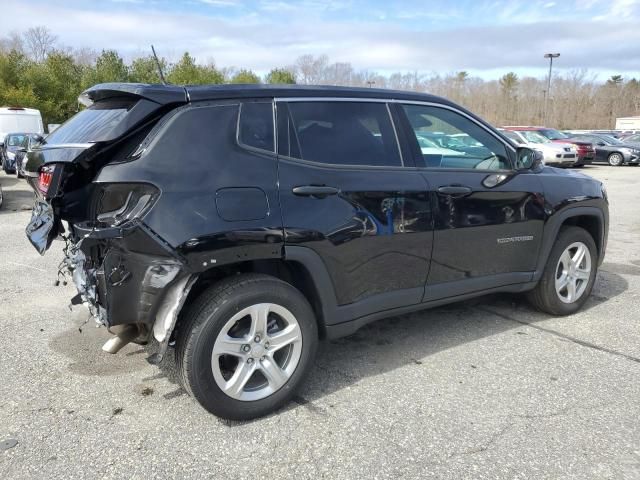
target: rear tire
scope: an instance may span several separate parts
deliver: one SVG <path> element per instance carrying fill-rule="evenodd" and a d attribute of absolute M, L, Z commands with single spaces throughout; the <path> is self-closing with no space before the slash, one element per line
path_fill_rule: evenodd
<path fill-rule="evenodd" d="M 223 280 L 203 292 L 188 310 L 185 318 L 179 327 L 176 344 L 176 360 L 184 388 L 208 411 L 222 418 L 233 420 L 247 420 L 267 414 L 284 405 L 292 396 L 312 367 L 318 344 L 318 331 L 314 312 L 304 296 L 293 286 L 274 277 L 258 274 L 242 274 Z"/>
<path fill-rule="evenodd" d="M 543 274 L 538 284 L 527 296 L 530 303 L 539 310 L 549 314 L 559 316 L 570 315 L 580 309 L 586 301 L 592 290 L 597 271 L 597 249 L 594 240 L 586 230 L 578 227 L 569 226 L 561 228 L 555 243 L 547 260 Z M 584 252 L 583 258 L 578 258 L 580 252 Z"/>

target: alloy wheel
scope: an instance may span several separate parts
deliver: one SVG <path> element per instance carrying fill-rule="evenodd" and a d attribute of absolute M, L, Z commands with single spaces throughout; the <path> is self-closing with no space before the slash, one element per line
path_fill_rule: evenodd
<path fill-rule="evenodd" d="M 609 164 L 613 166 L 618 166 L 622 164 L 623 162 L 623 156 L 618 153 L 614 153 L 609 156 Z"/>
<path fill-rule="evenodd" d="M 556 268 L 555 285 L 556 292 L 560 300 L 564 303 L 572 303 L 577 301 L 584 294 L 590 279 L 592 265 L 591 262 L 591 255 L 587 246 L 581 242 L 574 242 L 568 246 L 560 257 Z"/>
<path fill-rule="evenodd" d="M 236 313 L 224 326 L 217 337 L 212 350 L 211 365 L 214 378 L 219 388 L 227 395 L 237 400 L 246 401 L 254 401 L 270 396 L 284 386 L 295 371 L 301 357 L 302 349 L 302 332 L 299 324 L 294 315 L 283 306 L 271 303 L 262 303 L 249 306 Z"/>

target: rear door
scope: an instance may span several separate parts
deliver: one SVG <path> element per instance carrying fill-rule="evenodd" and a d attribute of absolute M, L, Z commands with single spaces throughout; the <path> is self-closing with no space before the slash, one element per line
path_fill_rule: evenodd
<path fill-rule="evenodd" d="M 429 184 L 434 218 L 434 243 L 432 261 L 426 289 L 425 300 L 447 297 L 504 285 L 528 281 L 535 268 L 542 235 L 544 215 L 544 197 L 541 183 L 535 173 L 516 172 L 511 168 L 515 150 L 496 134 L 464 112 L 445 105 L 404 104 L 399 107 L 404 128 L 409 134 L 417 165 Z M 438 149 L 424 147 L 424 138 L 437 143 Z"/>
<path fill-rule="evenodd" d="M 306 246 L 320 257 L 330 276 L 338 305 L 357 304 L 361 307 L 353 310 L 356 316 L 420 302 L 428 272 L 432 246 L 431 201 L 427 191 L 425 178 L 413 168 L 412 155 L 401 151 L 389 107 L 385 102 L 344 100 L 297 99 L 277 102 L 280 203 L 282 207 L 286 246 Z"/>

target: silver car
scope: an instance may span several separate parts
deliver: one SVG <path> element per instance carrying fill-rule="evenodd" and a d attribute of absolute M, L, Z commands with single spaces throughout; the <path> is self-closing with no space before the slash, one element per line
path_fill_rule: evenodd
<path fill-rule="evenodd" d="M 534 131 L 516 131 L 499 129 L 505 136 L 511 140 L 518 146 L 524 146 L 539 151 L 543 154 L 545 164 L 555 166 L 569 167 L 575 165 L 578 159 L 577 151 L 574 145 L 569 143 L 562 143 L 554 142 Z"/>

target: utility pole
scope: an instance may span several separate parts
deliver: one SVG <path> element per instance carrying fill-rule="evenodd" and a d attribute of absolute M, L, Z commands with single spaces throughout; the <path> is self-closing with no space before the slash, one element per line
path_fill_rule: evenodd
<path fill-rule="evenodd" d="M 544 100 L 544 109 L 543 122 L 543 126 L 547 126 L 547 109 L 548 101 L 550 97 L 550 90 L 552 71 L 553 59 L 559 57 L 561 53 L 546 53 L 543 58 L 549 58 L 550 63 L 549 64 L 549 68 L 548 83 L 546 93 Z"/>

